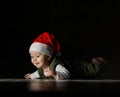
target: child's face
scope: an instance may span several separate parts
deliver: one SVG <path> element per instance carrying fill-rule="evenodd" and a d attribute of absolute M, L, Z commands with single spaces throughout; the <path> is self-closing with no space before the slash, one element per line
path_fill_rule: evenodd
<path fill-rule="evenodd" d="M 31 57 L 31 61 L 35 67 L 40 68 L 41 67 L 49 64 L 50 57 L 46 55 L 39 53 L 41 52 L 31 51 L 30 54 Z"/>

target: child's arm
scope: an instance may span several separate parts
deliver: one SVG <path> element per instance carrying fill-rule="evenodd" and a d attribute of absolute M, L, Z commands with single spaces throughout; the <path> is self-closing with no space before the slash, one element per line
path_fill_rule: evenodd
<path fill-rule="evenodd" d="M 59 64 L 58 64 L 55 69 L 56 73 L 56 79 L 66 79 L 70 78 L 70 73 L 69 72 L 63 65 Z"/>
<path fill-rule="evenodd" d="M 54 71 L 50 69 L 46 70 L 44 73 L 45 76 L 52 76 L 57 80 L 68 79 L 70 77 L 70 73 L 69 72 L 65 67 L 60 64 L 56 66 L 55 71 Z"/>
<path fill-rule="evenodd" d="M 38 70 L 34 71 L 36 72 L 26 74 L 24 77 L 26 78 L 24 79 L 35 79 L 40 77 L 39 72 L 38 74 Z"/>

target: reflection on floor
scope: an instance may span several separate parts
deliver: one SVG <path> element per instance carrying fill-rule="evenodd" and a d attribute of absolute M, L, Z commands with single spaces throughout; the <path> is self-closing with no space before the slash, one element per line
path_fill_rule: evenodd
<path fill-rule="evenodd" d="M 32 93 L 37 94 L 47 94 L 45 95 L 55 94 L 59 96 L 63 94 L 72 95 L 78 95 L 82 94 L 86 95 L 90 95 L 94 96 L 94 95 L 98 96 L 102 96 L 103 94 L 108 95 L 114 95 L 114 96 L 119 94 L 120 84 L 120 80 L 112 80 L 108 79 L 104 80 L 56 80 L 58 81 L 52 80 L 42 80 L 38 79 L 34 80 L 16 79 L 0 79 L 0 89 L 1 93 L 5 92 L 6 90 L 7 94 L 9 91 L 11 94 L 14 93 L 21 93 L 19 94 L 23 95 L 23 93 L 34 94 Z"/>

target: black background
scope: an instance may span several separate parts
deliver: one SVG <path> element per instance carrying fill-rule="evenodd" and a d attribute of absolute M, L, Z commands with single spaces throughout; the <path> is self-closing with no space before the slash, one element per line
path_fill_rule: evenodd
<path fill-rule="evenodd" d="M 29 55 L 28 51 L 29 47 L 33 40 L 35 38 L 44 31 L 48 31 L 54 33 L 58 39 L 61 45 L 62 52 L 66 55 L 74 57 L 79 56 L 87 57 L 100 56 L 106 57 L 109 62 L 109 64 L 105 66 L 103 72 L 102 77 L 110 79 L 119 79 L 120 73 L 119 59 L 120 50 L 120 46 L 119 42 L 120 40 L 119 36 L 120 28 L 119 30 L 120 22 L 120 17 L 119 13 L 120 9 L 120 4 L 118 1 L 106 0 L 99 0 L 95 2 L 90 0 L 78 1 L 76 0 L 72 1 L 60 0 L 54 1 L 50 0 L 42 0 L 40 1 L 30 1 L 26 2 L 22 1 L 11 1 L 1 2 L 2 6 L 1 7 L 1 22 L 0 30 L 1 28 L 0 43 L 0 51 L 1 49 L 0 56 L 0 78 L 24 78 L 24 75 L 29 72 L 33 72 L 36 68 L 31 64 Z"/>

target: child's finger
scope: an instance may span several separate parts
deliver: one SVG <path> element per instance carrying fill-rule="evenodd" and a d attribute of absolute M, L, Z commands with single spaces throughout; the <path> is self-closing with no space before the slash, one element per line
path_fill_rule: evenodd
<path fill-rule="evenodd" d="M 27 74 L 23 77 L 26 77 L 30 74 Z"/>
<path fill-rule="evenodd" d="M 27 78 L 30 78 L 30 74 L 27 74 L 23 77 Z"/>
<path fill-rule="evenodd" d="M 30 76 L 26 76 L 25 79 L 30 79 Z"/>

